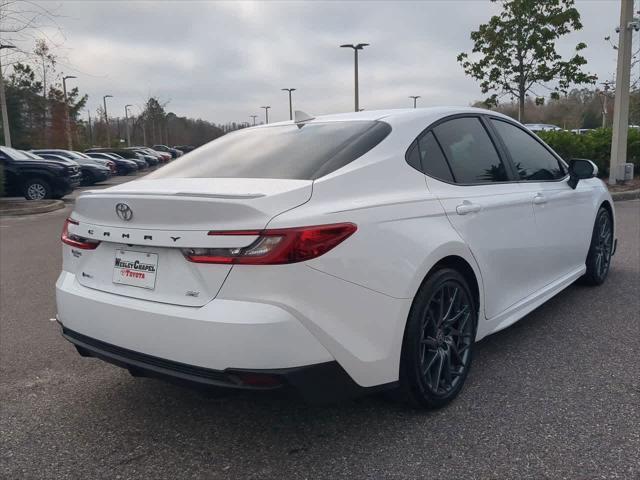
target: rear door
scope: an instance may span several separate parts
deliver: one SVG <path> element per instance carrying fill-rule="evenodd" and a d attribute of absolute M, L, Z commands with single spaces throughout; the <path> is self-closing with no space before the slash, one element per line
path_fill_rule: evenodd
<path fill-rule="evenodd" d="M 537 137 L 515 124 L 502 119 L 492 118 L 491 121 L 511 159 L 517 171 L 520 187 L 528 196 L 534 212 L 539 249 L 536 257 L 537 287 L 542 288 L 549 283 L 574 271 L 584 265 L 590 240 L 594 217 L 594 211 L 592 190 L 593 186 L 590 182 L 580 182 L 575 190 L 568 185 L 566 168 L 559 159 L 546 148 Z"/>
<path fill-rule="evenodd" d="M 433 127 L 416 142 L 421 155 L 422 166 L 427 176 L 427 187 L 438 196 L 452 225 L 468 245 L 481 270 L 485 294 L 485 316 L 491 319 L 533 292 L 533 287 L 530 276 L 530 269 L 535 260 L 536 246 L 535 225 L 529 196 L 521 190 L 514 180 L 510 164 L 502 160 L 499 150 L 490 137 L 484 120 L 478 116 L 460 116 L 443 121 Z"/>

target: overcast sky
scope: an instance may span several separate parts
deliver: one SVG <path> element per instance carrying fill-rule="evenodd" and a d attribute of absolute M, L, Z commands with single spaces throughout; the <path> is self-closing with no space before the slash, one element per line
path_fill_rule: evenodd
<path fill-rule="evenodd" d="M 371 43 L 360 55 L 361 108 L 372 109 L 405 107 L 412 105 L 408 95 L 421 95 L 419 106 L 451 104 L 466 105 L 482 96 L 476 82 L 465 76 L 456 59 L 457 53 L 471 49 L 469 33 L 499 9 L 498 5 L 480 0 L 472 1 L 370 2 L 140 2 L 73 1 L 60 3 L 58 23 L 65 37 L 56 36 L 59 54 L 63 59 L 59 70 L 79 76 L 75 84 L 90 96 L 88 105 L 93 113 L 105 94 L 112 94 L 110 113 L 123 115 L 124 104 L 141 104 L 150 94 L 169 102 L 168 109 L 178 114 L 219 122 L 248 121 L 251 114 L 263 115 L 262 105 L 271 105 L 270 121 L 288 119 L 287 95 L 280 88 L 294 87 L 294 107 L 314 114 L 353 110 L 353 55 L 351 50 L 337 48 L 342 43 Z M 584 29 L 567 37 L 559 43 L 561 53 L 569 54 L 577 42 L 587 42 L 588 69 L 602 80 L 611 78 L 615 70 L 615 53 L 603 37 L 613 35 L 619 19 L 619 1 L 582 0 L 577 3 Z"/>

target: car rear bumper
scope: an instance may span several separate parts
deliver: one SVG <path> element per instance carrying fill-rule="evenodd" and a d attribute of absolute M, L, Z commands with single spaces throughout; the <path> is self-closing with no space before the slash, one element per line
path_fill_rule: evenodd
<path fill-rule="evenodd" d="M 62 326 L 62 336 L 75 346 L 79 354 L 85 357 L 94 357 L 126 369 L 134 376 L 162 379 L 174 383 L 200 389 L 223 388 L 251 390 L 272 390 L 292 387 L 306 400 L 313 403 L 323 403 L 365 394 L 381 388 L 364 388 L 357 385 L 337 362 L 333 361 L 306 366 L 281 369 L 227 369 L 223 371 L 200 367 L 164 359 L 126 349 L 91 338 Z"/>
<path fill-rule="evenodd" d="M 70 272 L 62 272 L 56 284 L 56 296 L 59 321 L 65 328 L 90 338 L 131 351 L 180 363 L 213 370 L 242 369 L 256 370 L 292 368 L 329 362 L 335 360 L 320 343 L 291 313 L 277 306 L 263 303 L 216 299 L 200 307 L 178 306 L 126 297 L 89 288 L 81 285 Z"/>

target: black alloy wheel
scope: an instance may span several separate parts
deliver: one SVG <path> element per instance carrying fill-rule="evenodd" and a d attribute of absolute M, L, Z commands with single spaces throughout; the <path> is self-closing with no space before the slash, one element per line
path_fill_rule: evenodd
<path fill-rule="evenodd" d="M 408 320 L 403 346 L 401 366 L 401 385 L 406 399 L 416 406 L 430 408 L 439 408 L 450 402 L 460 392 L 470 368 L 477 324 L 477 310 L 474 299 L 464 277 L 453 269 L 442 269 L 431 275 L 418 292 Z"/>
<path fill-rule="evenodd" d="M 613 227 L 611 215 L 606 208 L 601 207 L 596 217 L 590 246 L 586 261 L 586 273 L 582 279 L 584 283 L 595 286 L 604 283 L 608 274 L 610 268 L 613 249 Z"/>

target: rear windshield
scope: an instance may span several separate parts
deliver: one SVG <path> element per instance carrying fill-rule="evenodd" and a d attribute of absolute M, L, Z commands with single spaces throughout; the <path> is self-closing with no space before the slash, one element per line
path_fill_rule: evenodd
<path fill-rule="evenodd" d="M 372 149 L 389 134 L 391 128 L 388 124 L 378 121 L 352 121 L 346 122 L 310 123 L 300 127 L 296 125 L 282 125 L 242 130 L 221 137 L 177 159 L 168 165 L 147 176 L 147 178 L 258 178 L 301 179 L 313 180 L 328 174 L 348 164 Z"/>

